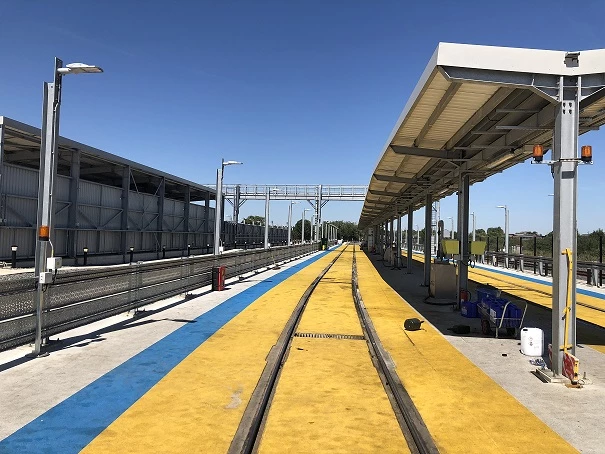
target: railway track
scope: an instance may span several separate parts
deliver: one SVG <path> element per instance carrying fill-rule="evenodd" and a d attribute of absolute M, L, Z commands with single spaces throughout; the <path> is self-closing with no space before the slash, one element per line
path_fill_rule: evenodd
<path fill-rule="evenodd" d="M 308 287 L 300 299 L 279 337 L 277 342 L 268 354 L 266 365 L 246 408 L 229 450 L 230 454 L 251 453 L 258 451 L 268 415 L 270 411 L 273 398 L 276 392 L 282 369 L 288 357 L 288 353 L 295 337 L 305 337 L 306 333 L 297 333 L 297 328 L 311 296 L 321 281 L 345 252 L 353 252 L 353 262 L 351 274 L 352 297 L 364 336 L 356 336 L 366 341 L 369 354 L 379 376 L 392 407 L 399 426 L 411 452 L 416 453 L 437 453 L 438 450 L 428 430 L 396 373 L 395 368 L 389 355 L 382 345 L 366 309 L 357 285 L 357 274 L 354 244 L 349 244 L 339 252 L 336 256 L 319 274 Z M 321 337 L 335 337 L 340 335 L 325 334 Z"/>

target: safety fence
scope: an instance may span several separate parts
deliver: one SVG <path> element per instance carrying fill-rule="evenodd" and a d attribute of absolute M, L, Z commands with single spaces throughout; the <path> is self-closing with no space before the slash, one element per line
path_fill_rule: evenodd
<path fill-rule="evenodd" d="M 291 246 L 232 252 L 218 256 L 206 255 L 114 266 L 83 269 L 65 269 L 58 272 L 52 285 L 48 285 L 43 293 L 42 336 L 44 338 L 170 297 L 180 295 L 212 283 L 212 267 L 226 266 L 226 278 L 239 276 L 317 251 L 318 247 L 316 243 Z M 35 338 L 36 323 L 34 298 L 37 288 L 34 273 L 20 273 L 2 276 L 0 283 L 0 351 L 33 342 Z"/>
<path fill-rule="evenodd" d="M 521 254 L 506 254 L 503 252 L 487 251 L 481 256 L 472 256 L 474 261 L 497 267 L 520 271 L 526 273 L 531 273 L 545 277 L 552 276 L 553 266 L 553 260 L 551 257 L 537 256 L 533 256 Z M 585 261 L 576 261 L 576 279 L 581 282 L 597 287 L 602 287 L 605 280 L 605 263 Z M 423 253 L 422 247 L 414 246 L 413 253 Z M 406 249 L 401 249 L 404 254 Z"/>
<path fill-rule="evenodd" d="M 502 252 L 496 252 L 490 251 L 485 253 L 485 263 L 494 266 L 506 268 L 536 274 L 543 276 L 552 276 L 553 264 L 553 259 L 549 257 L 535 256 L 531 256 L 520 254 L 506 254 Z M 576 264 L 576 278 L 590 285 L 601 287 L 605 278 L 605 264 L 597 262 L 579 261 Z"/>

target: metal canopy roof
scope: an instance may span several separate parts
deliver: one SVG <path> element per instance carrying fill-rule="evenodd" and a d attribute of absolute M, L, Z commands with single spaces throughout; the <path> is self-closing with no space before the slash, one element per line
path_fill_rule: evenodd
<path fill-rule="evenodd" d="M 130 168 L 131 174 L 131 185 L 137 185 L 131 188 L 141 192 L 154 194 L 163 178 L 165 183 L 165 196 L 177 200 L 185 200 L 188 186 L 190 201 L 204 201 L 207 194 L 211 200 L 215 199 L 215 188 L 202 185 L 89 146 L 60 136 L 58 142 L 58 155 L 57 172 L 61 175 L 69 176 L 73 150 L 81 151 L 80 166 L 80 179 L 87 180 L 121 188 L 123 171 L 125 167 Z M 0 127 L 4 128 L 3 156 L 4 162 L 23 166 L 38 169 L 40 158 L 40 129 L 17 121 L 4 116 L 0 116 Z"/>
<path fill-rule="evenodd" d="M 578 76 L 582 95 L 580 105 L 580 134 L 605 124 L 605 50 L 570 52 L 440 43 L 423 73 L 386 143 L 372 176 L 360 219 L 360 228 L 378 224 L 394 216 L 396 208 L 403 214 L 423 206 L 428 193 L 438 200 L 457 191 L 460 175 L 467 174 L 472 184 L 530 158 L 534 144 L 542 144 L 545 150 L 551 147 L 559 87 L 566 87 L 566 76 Z"/>

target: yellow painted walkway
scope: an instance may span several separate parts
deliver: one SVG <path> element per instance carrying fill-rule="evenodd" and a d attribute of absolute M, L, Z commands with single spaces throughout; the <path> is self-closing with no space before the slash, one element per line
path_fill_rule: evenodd
<path fill-rule="evenodd" d="M 330 253 L 297 273 L 262 296 L 202 344 L 87 446 L 84 451 L 90 453 L 179 453 L 223 453 L 227 451 L 238 426 L 246 406 L 265 365 L 265 358 L 278 337 L 305 289 L 335 255 Z"/>
<path fill-rule="evenodd" d="M 282 371 L 272 404 L 259 452 L 264 453 L 294 452 L 298 453 L 335 452 L 344 453 L 403 453 L 409 450 L 376 370 L 371 360 L 365 340 L 355 340 L 316 338 L 295 338 Z M 308 302 L 297 331 L 301 333 L 321 333 L 363 335 L 353 300 L 351 287 L 352 247 L 349 247 L 320 283 Z"/>
<path fill-rule="evenodd" d="M 418 313 L 408 304 L 385 282 L 364 253 L 359 253 L 357 257 L 361 295 L 383 344 L 395 361 L 400 379 L 416 405 L 441 453 L 518 453 L 539 451 L 544 452 L 570 453 L 577 451 L 457 350 L 433 327 L 425 323 L 420 331 L 406 333 L 401 329 L 405 318 L 417 317 Z"/>

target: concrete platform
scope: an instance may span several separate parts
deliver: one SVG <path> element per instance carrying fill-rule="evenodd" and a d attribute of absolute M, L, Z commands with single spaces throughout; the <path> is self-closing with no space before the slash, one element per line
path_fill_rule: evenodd
<path fill-rule="evenodd" d="M 561 384 L 544 384 L 531 373 L 537 368 L 528 362 L 533 358 L 520 354 L 520 340 L 506 337 L 498 339 L 481 335 L 480 319 L 465 318 L 448 306 L 437 306 L 426 304 L 427 289 L 421 286 L 423 280 L 422 257 L 416 255 L 412 274 L 405 274 L 406 270 L 392 270 L 379 261 L 379 256 L 370 254 L 370 258 L 387 282 L 443 334 L 448 341 L 495 381 L 560 435 L 582 452 L 600 453 L 605 442 L 605 422 L 602 417 L 602 410 L 605 406 L 605 356 L 602 352 L 605 344 L 605 328 L 580 319 L 577 323 L 577 337 L 579 344 L 577 355 L 580 359 L 580 377 L 586 372 L 585 386 L 581 389 L 570 389 Z M 510 277 L 487 268 L 469 269 L 470 291 L 475 294 L 477 282 L 492 285 L 501 289 L 509 299 L 520 303 L 529 302 L 524 326 L 541 328 L 544 332 L 546 345 L 550 342 L 551 332 L 550 289 L 546 278 L 543 284 L 533 283 L 519 277 Z M 462 336 L 454 334 L 447 329 L 457 324 L 465 324 L 471 327 L 470 335 Z M 584 299 L 588 295 L 578 295 L 578 299 Z M 542 359 L 549 361 L 546 353 Z"/>
<path fill-rule="evenodd" d="M 65 334 L 47 358 L 24 360 L 27 347 L 0 354 L 0 403 L 4 416 L 0 422 L 0 453 L 37 452 L 226 452 L 270 350 L 303 291 L 332 258 L 330 253 L 318 253 L 308 259 L 256 275 L 248 280 L 229 282 L 226 292 L 209 292 L 206 287 L 191 298 L 171 300 L 149 306 L 143 314 L 119 316 Z M 593 384 L 578 390 L 543 383 L 529 373 L 533 366 L 518 351 L 518 340 L 485 338 L 477 333 L 463 337 L 451 335 L 446 327 L 467 321 L 448 308 L 427 306 L 423 301 L 426 290 L 419 287 L 421 269 L 410 276 L 357 254 L 360 291 L 380 337 L 397 365 L 397 370 L 442 452 L 531 452 L 544 449 L 559 452 L 598 452 L 605 441 L 605 431 L 598 417 L 605 401 L 602 388 L 605 368 L 598 362 L 602 355 L 587 346 L 584 361 L 595 366 L 588 375 Z M 284 368 L 281 397 L 276 393 L 274 413 L 269 418 L 263 452 L 283 452 L 296 445 L 296 452 L 372 452 L 405 449 L 390 426 L 389 406 L 384 407 L 384 392 L 373 378 L 376 372 L 366 361 L 367 350 L 356 340 L 298 339 Z M 313 298 L 298 331 L 357 334 L 350 295 L 350 262 L 334 269 Z M 427 322 L 421 331 L 407 333 L 402 330 L 403 319 L 417 315 L 417 308 Z M 362 410 L 349 425 L 340 415 L 338 408 Z M 321 438 L 333 440 L 322 446 Z"/>

